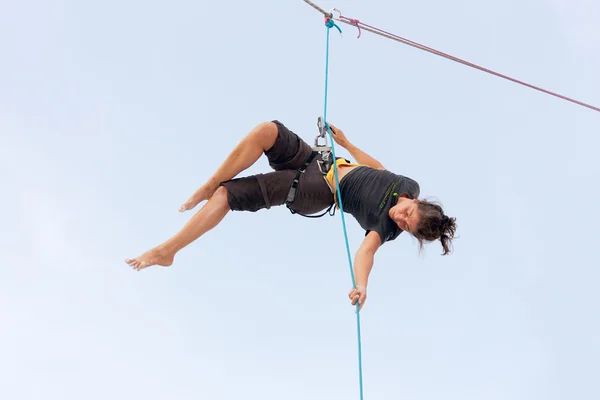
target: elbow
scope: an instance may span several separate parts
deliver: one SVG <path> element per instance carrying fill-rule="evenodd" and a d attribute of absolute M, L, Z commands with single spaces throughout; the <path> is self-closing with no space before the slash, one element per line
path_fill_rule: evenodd
<path fill-rule="evenodd" d="M 358 256 L 362 258 L 373 260 L 376 252 L 377 250 L 376 246 L 362 246 L 364 247 L 360 247 L 357 251 L 357 256 Z"/>

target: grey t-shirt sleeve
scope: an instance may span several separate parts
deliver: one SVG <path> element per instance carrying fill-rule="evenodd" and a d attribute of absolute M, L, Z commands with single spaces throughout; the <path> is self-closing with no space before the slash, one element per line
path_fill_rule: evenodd
<path fill-rule="evenodd" d="M 390 218 L 382 218 L 377 225 L 373 230 L 379 234 L 381 241 L 381 245 L 389 241 L 396 239 L 403 230 L 398 227 Z M 366 236 L 371 230 L 366 230 L 365 235 Z"/>

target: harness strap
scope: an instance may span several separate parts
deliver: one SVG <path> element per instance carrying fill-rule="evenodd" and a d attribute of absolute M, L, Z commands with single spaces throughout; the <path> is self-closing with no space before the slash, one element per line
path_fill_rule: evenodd
<path fill-rule="evenodd" d="M 318 215 L 306 215 L 302 214 L 290 209 L 291 210 L 293 214 L 297 214 L 308 218 L 318 218 L 323 216 L 328 213 L 332 216 L 336 215 L 335 214 L 335 210 L 337 210 L 333 207 L 337 204 L 333 203 L 332 203 L 327 210 L 326 210 L 322 213 Z M 333 214 L 331 211 L 333 208 Z"/>
<path fill-rule="evenodd" d="M 313 151 L 302 166 L 298 168 L 296 176 L 291 185 L 290 190 L 286 199 L 286 206 L 294 213 L 296 212 L 290 208 L 295 198 L 301 174 L 305 171 L 317 154 L 317 152 Z"/>
<path fill-rule="evenodd" d="M 323 216 L 328 213 L 333 216 L 335 213 L 335 203 L 331 204 L 330 207 L 321 214 L 317 215 L 305 215 L 296 211 L 292 209 L 291 205 L 295 198 L 299 184 L 300 177 L 305 171 L 314 159 L 319 152 L 317 151 L 313 151 L 302 166 L 298 168 L 296 176 L 291 185 L 285 204 L 292 214 L 297 214 L 309 218 L 318 218 Z M 333 213 L 330 212 L 333 208 Z"/>
<path fill-rule="evenodd" d="M 263 179 L 263 174 L 257 174 L 257 181 L 265 202 L 266 209 L 270 209 L 271 208 L 271 204 L 267 191 L 265 183 Z"/>

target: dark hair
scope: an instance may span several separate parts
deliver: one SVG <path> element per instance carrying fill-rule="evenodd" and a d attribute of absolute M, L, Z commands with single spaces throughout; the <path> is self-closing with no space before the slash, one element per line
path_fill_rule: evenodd
<path fill-rule="evenodd" d="M 430 242 L 439 239 L 443 248 L 443 255 L 447 255 L 451 252 L 450 248 L 456 231 L 456 219 L 445 215 L 442 208 L 439 204 L 425 200 L 420 200 L 418 204 L 418 208 L 420 215 L 420 220 L 413 235 L 419 242 L 420 249 L 422 249 L 424 241 Z"/>

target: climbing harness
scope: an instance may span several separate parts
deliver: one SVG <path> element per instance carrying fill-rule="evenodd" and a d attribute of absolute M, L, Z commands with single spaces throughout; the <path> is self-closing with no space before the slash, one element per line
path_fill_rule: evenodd
<path fill-rule="evenodd" d="M 314 141 L 313 150 L 302 166 L 298 168 L 297 173 L 290 187 L 285 203 L 287 207 L 292 213 L 311 218 L 318 218 L 323 216 L 328 213 L 332 216 L 335 214 L 335 203 L 332 203 L 326 211 L 318 215 L 307 215 L 297 212 L 292 208 L 292 204 L 295 198 L 301 176 L 318 154 L 321 159 L 317 159 L 318 167 L 322 175 L 327 175 L 332 164 L 331 157 L 331 146 L 327 146 L 327 139 L 326 135 L 328 126 L 323 121 L 323 117 L 318 117 L 317 124 L 319 132 Z M 321 139 L 325 138 L 325 144 L 319 144 L 319 139 Z"/>
<path fill-rule="evenodd" d="M 311 153 L 303 165 L 298 169 L 295 177 L 290 187 L 285 203 L 288 208 L 292 214 L 297 214 L 304 217 L 311 218 L 318 218 L 323 216 L 328 213 L 332 216 L 335 214 L 335 203 L 333 203 L 322 213 L 318 215 L 306 215 L 301 213 L 297 211 L 292 208 L 292 204 L 294 201 L 299 184 L 301 175 L 303 174 L 313 160 L 318 154 L 318 151 L 312 151 Z M 319 162 L 322 160 L 316 160 Z"/>

